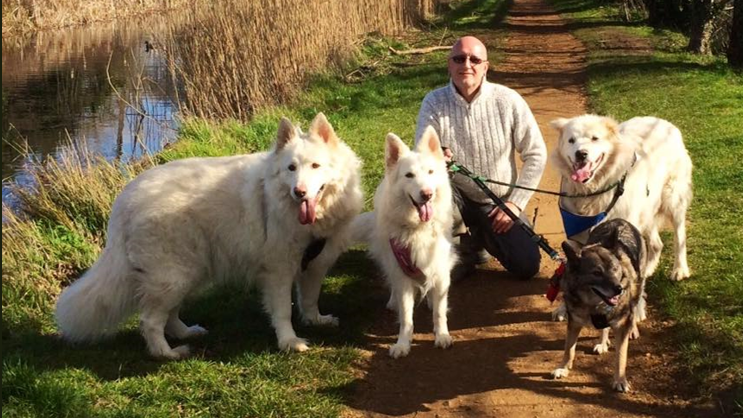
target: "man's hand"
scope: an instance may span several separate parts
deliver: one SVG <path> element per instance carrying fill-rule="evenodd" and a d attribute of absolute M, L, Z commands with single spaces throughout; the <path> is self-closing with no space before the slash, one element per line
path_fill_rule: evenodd
<path fill-rule="evenodd" d="M 492 222 L 492 228 L 495 233 L 500 234 L 508 232 L 511 228 L 513 226 L 514 222 L 509 216 L 498 207 L 495 207 L 488 215 Z M 508 201 L 504 203 L 517 217 L 521 213 L 521 209 L 517 207 L 514 203 Z"/>
<path fill-rule="evenodd" d="M 443 155 L 444 153 L 445 160 L 447 163 L 452 161 L 453 154 L 451 150 L 450 149 L 446 147 L 442 147 Z"/>

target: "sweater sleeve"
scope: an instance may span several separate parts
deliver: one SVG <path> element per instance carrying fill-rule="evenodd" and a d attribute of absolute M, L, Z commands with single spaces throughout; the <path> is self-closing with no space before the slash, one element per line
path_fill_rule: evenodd
<path fill-rule="evenodd" d="M 513 118 L 514 122 L 512 136 L 515 150 L 518 152 L 523 164 L 516 183 L 518 185 L 533 188 L 538 186 L 546 164 L 547 154 L 545 143 L 537 123 L 527 103 L 521 96 L 514 92 L 515 96 L 513 104 Z M 534 192 L 522 189 L 514 189 L 510 197 L 511 201 L 523 210 Z"/>
<path fill-rule="evenodd" d="M 433 103 L 434 99 L 430 92 L 424 99 L 421 105 L 418 116 L 415 138 L 415 144 L 417 145 L 427 126 L 432 126 L 440 137 L 441 136 L 440 125 L 435 108 Z"/>

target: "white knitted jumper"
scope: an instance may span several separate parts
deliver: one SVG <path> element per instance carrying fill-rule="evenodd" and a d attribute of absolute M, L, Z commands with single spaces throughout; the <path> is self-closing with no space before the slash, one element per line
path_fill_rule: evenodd
<path fill-rule="evenodd" d="M 442 145 L 451 149 L 455 160 L 477 174 L 495 180 L 533 188 L 538 185 L 546 163 L 546 146 L 533 114 L 522 97 L 510 88 L 483 80 L 480 90 L 469 104 L 459 93 L 452 83 L 427 94 L 422 103 L 417 122 L 416 144 L 427 126 L 433 126 L 439 135 Z M 523 210 L 532 195 L 531 191 L 489 184 L 491 190 L 506 201 L 511 201 Z M 457 175 L 454 182 L 469 198 L 482 203 L 492 203 L 471 180 Z M 523 164 L 519 175 L 514 152 L 518 152 Z"/>

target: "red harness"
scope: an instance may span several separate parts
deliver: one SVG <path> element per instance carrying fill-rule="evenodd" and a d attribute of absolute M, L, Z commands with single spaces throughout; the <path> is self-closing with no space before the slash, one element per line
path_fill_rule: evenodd
<path fill-rule="evenodd" d="M 421 270 L 413 263 L 411 255 L 411 250 L 409 246 L 403 246 L 396 240 L 390 237 L 389 241 L 392 252 L 396 259 L 399 266 L 405 275 L 417 281 L 425 282 L 425 276 Z"/>

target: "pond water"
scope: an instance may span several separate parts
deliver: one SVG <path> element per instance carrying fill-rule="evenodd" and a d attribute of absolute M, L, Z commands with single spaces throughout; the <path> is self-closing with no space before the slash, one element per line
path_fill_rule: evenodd
<path fill-rule="evenodd" d="M 66 147 L 85 147 L 110 159 L 127 159 L 156 151 L 175 139 L 177 121 L 175 117 L 177 92 L 163 56 L 157 47 L 158 34 L 168 33 L 165 22 L 148 20 L 134 20 L 69 30 L 41 33 L 32 38 L 23 40 L 3 40 L 2 53 L 2 155 L 3 203 L 13 205 L 13 199 L 7 187 L 9 180 L 24 184 L 29 181 L 25 169 L 32 160 L 55 157 Z M 30 152 L 31 158 L 24 156 L 26 148 Z"/>

